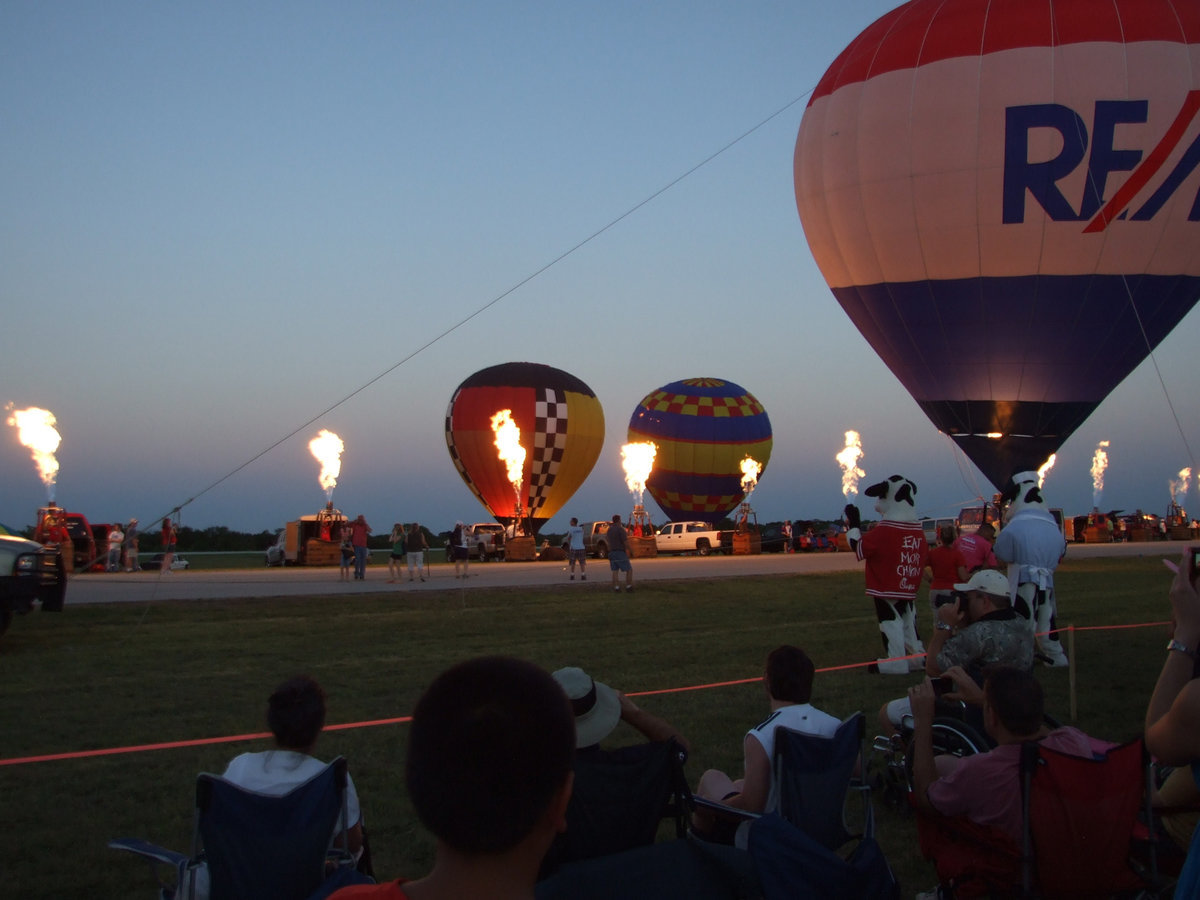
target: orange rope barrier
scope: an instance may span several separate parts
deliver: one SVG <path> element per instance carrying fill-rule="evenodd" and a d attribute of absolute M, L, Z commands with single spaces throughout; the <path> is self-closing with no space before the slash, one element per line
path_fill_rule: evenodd
<path fill-rule="evenodd" d="M 0 758 L 0 767 L 118 755 L 266 739 L 273 736 L 268 732 L 184 740 L 120 747 L 76 751 L 12 758 Z M 761 676 L 750 678 L 628 693 L 629 697 L 643 697 L 712 689 L 754 683 L 761 680 Z M 341 731 L 411 722 L 411 715 L 383 719 L 328 725 L 324 731 Z M 1105 626 L 1065 626 L 1056 630 L 1065 632 L 1119 630 L 1167 626 L 1168 621 Z M 835 672 L 867 667 L 878 661 L 869 661 L 816 668 L 817 673 Z M 921 658 L 924 653 L 894 658 L 906 660 Z"/>

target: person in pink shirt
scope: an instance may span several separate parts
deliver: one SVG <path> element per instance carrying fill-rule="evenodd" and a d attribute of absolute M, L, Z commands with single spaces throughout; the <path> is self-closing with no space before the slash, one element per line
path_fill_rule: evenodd
<path fill-rule="evenodd" d="M 968 574 L 984 568 L 999 568 L 999 563 L 993 551 L 993 544 L 995 537 L 995 529 L 991 523 L 984 523 L 975 534 L 964 534 L 959 536 L 955 542 L 954 546 L 961 554 Z"/>

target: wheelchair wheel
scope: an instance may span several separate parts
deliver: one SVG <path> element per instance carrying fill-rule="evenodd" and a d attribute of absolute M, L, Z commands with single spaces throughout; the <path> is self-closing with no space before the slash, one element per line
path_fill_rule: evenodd
<path fill-rule="evenodd" d="M 993 745 L 985 736 L 968 724 L 957 718 L 937 717 L 932 724 L 933 751 L 935 756 L 948 755 L 961 758 L 989 751 Z M 904 761 L 905 775 L 911 792 L 913 781 L 913 736 L 910 731 L 906 736 L 906 749 Z"/>

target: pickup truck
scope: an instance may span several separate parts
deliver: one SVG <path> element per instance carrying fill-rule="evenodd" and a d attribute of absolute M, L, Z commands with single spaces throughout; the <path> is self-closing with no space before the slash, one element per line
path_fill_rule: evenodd
<path fill-rule="evenodd" d="M 584 545 L 585 554 L 605 560 L 608 556 L 608 544 L 606 536 L 610 523 L 609 521 L 600 521 L 596 522 L 586 522 L 582 523 Z"/>
<path fill-rule="evenodd" d="M 706 522 L 693 521 L 689 522 L 671 522 L 662 527 L 656 535 L 656 544 L 659 553 L 675 553 L 694 552 L 702 556 L 721 550 L 723 533 Z"/>
<path fill-rule="evenodd" d="M 488 523 L 477 523 L 471 526 L 472 533 L 468 547 L 469 556 L 485 562 L 494 559 L 504 559 L 504 551 L 505 529 L 501 524 L 494 522 Z"/>

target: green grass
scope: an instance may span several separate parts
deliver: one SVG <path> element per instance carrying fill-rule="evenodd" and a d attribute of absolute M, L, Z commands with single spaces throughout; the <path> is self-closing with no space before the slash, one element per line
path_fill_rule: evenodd
<path fill-rule="evenodd" d="M 407 716 L 424 684 L 454 661 L 484 653 L 516 654 L 551 669 L 576 663 L 615 688 L 638 694 L 756 677 L 768 650 L 784 641 L 805 647 L 820 668 L 864 661 L 878 655 L 878 633 L 859 573 L 643 583 L 632 597 L 589 586 L 230 601 L 199 601 L 87 606 L 19 618 L 0 642 L 0 681 L 5 686 L 0 723 L 4 759 L 262 732 L 266 696 L 276 683 L 297 672 L 313 673 L 329 693 L 330 725 Z M 263 740 L 0 766 L 0 816 L 10 840 L 5 862 L 5 894 L 24 897 L 128 897 L 151 887 L 144 864 L 105 848 L 108 838 L 137 835 L 186 851 L 191 838 L 191 788 L 197 771 L 221 771 L 232 754 L 269 746 Z M 403 786 L 404 724 L 327 731 L 317 751 L 325 758 L 346 755 L 359 790 L 379 876 L 420 875 L 430 864 L 432 845 L 408 807 Z M 1162 657 L 1163 628 L 1077 633 L 1078 724 L 1094 735 L 1123 740 L 1138 733 Z M 1158 559 L 1096 559 L 1064 562 L 1057 580 L 1062 623 L 1089 626 L 1163 620 L 1167 614 L 1167 577 Z M 766 709 L 760 684 L 751 683 L 643 696 L 637 702 L 678 725 L 694 745 L 687 767 L 692 784 L 706 767 L 738 771 L 742 736 Z M 818 674 L 814 703 L 839 717 L 861 708 L 873 729 L 877 707 L 900 694 L 913 679 L 872 676 L 853 670 Z M 913 822 L 877 801 L 880 839 L 908 894 L 933 884 L 932 868 L 916 854 Z M 1040 669 L 1053 714 L 1068 719 L 1068 671 Z"/>

